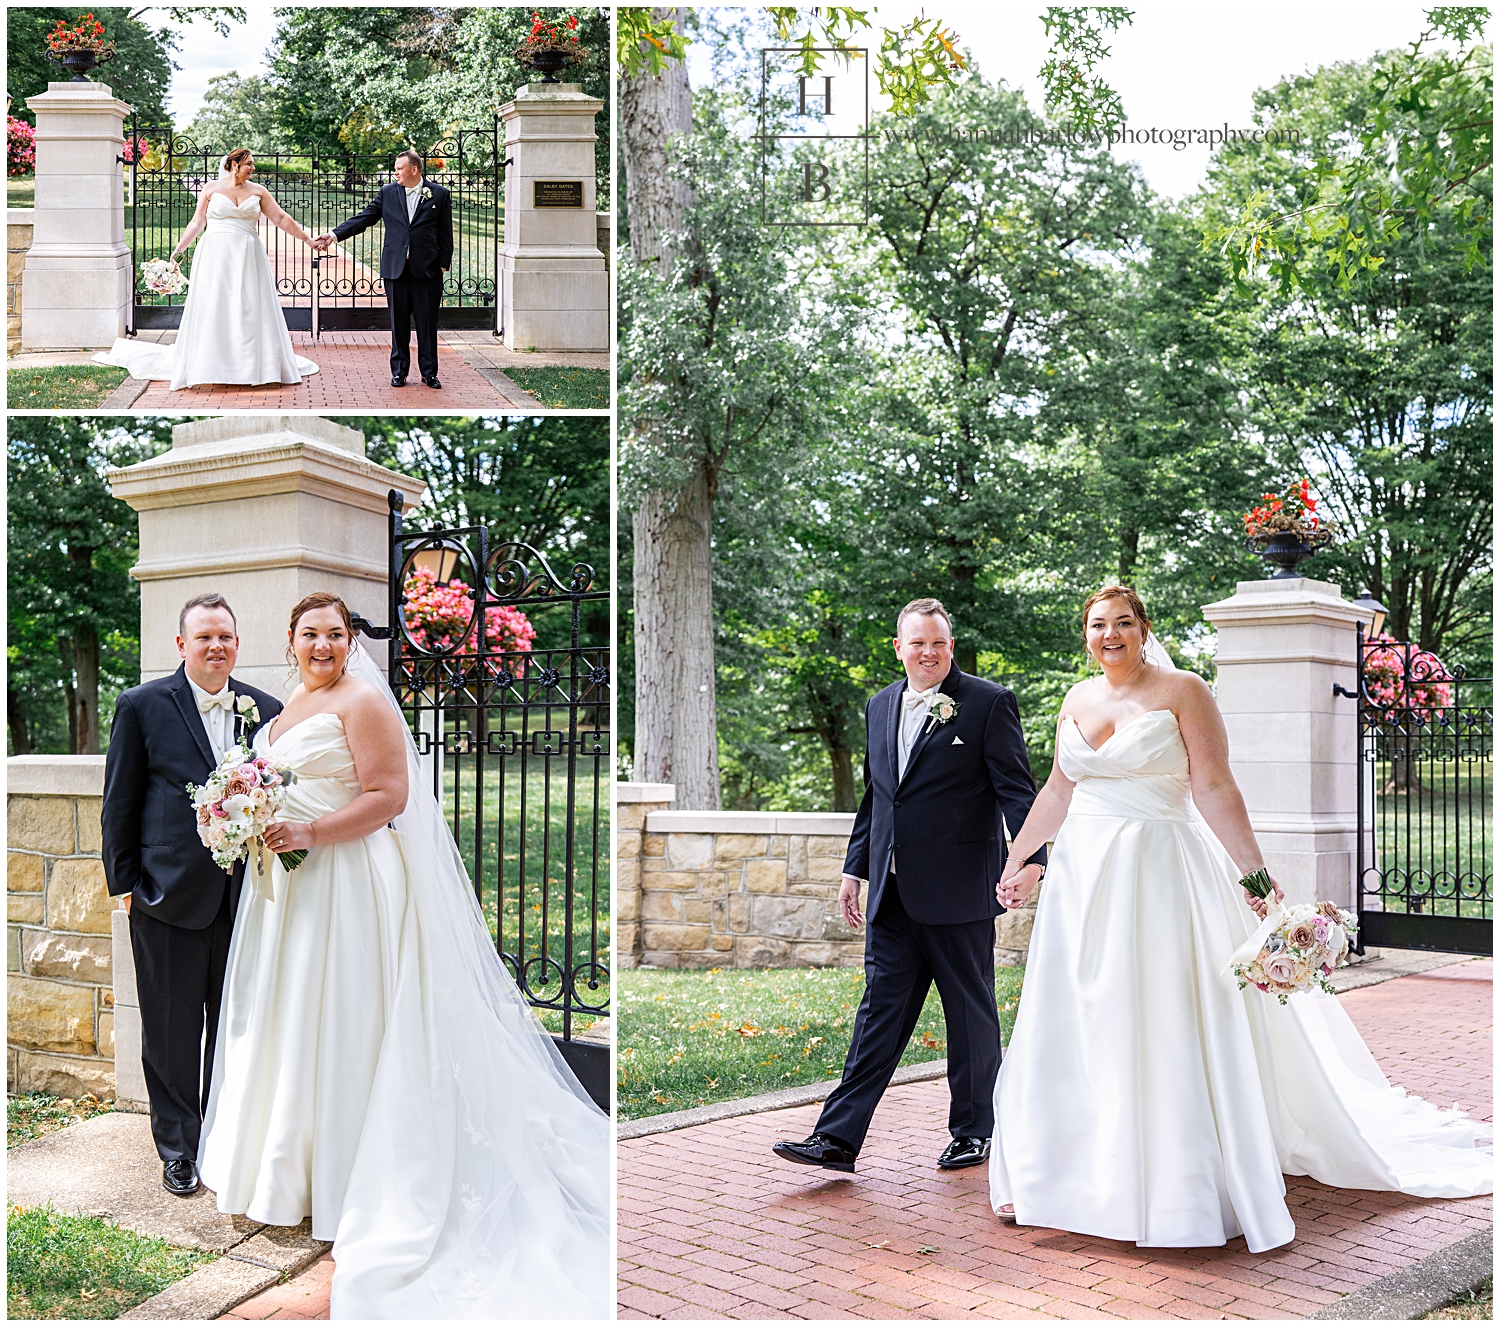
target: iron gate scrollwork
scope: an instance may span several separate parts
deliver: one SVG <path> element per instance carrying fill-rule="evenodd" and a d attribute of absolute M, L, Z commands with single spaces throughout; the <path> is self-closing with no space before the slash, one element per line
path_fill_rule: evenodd
<path fill-rule="evenodd" d="M 260 149 L 251 144 L 199 144 L 187 136 L 132 116 L 121 159 L 126 165 L 127 221 L 134 275 L 130 330 L 179 327 L 186 295 L 164 296 L 145 289 L 140 272 L 145 261 L 167 257 L 192 218 L 202 188 L 215 180 L 224 153 L 249 145 L 255 157 L 254 181 L 265 186 L 280 206 L 315 236 L 359 213 L 393 177 L 393 154 L 354 153 L 341 146 L 306 145 Z M 439 328 L 500 331 L 499 279 L 504 164 L 498 116 L 488 126 L 457 130 L 424 151 L 426 178 L 448 189 L 452 196 L 454 258 L 445 276 Z M 378 225 L 339 243 L 339 252 L 319 255 L 263 220 L 260 226 L 287 327 L 293 331 L 383 330 L 390 326 L 379 264 L 384 230 Z M 191 257 L 183 267 L 191 279 Z"/>
<path fill-rule="evenodd" d="M 1359 772 L 1356 857 L 1361 950 L 1366 945 L 1479 954 L 1492 954 L 1491 806 L 1493 790 L 1493 691 L 1491 679 L 1468 678 L 1462 668 L 1447 669 L 1434 655 L 1409 643 L 1367 638 L 1358 630 L 1359 683 L 1357 701 Z"/>
<path fill-rule="evenodd" d="M 573 1052 L 574 1017 L 609 1013 L 609 778 L 610 646 L 582 641 L 585 609 L 608 602 L 609 591 L 594 588 L 594 569 L 580 562 L 561 579 L 537 550 L 520 542 L 493 544 L 485 527 L 408 531 L 403 528 L 401 494 L 390 491 L 390 628 L 355 620 L 364 635 L 390 640 L 390 684 L 407 718 L 432 789 L 445 809 L 500 956 L 532 1007 L 560 1015 L 563 1050 Z M 441 637 L 413 625 L 403 611 L 405 584 L 420 568 L 440 587 L 459 580 L 464 588 L 448 597 L 457 618 Z M 568 643 L 515 649 L 513 612 L 524 613 L 545 639 L 559 637 L 564 616 Z"/>

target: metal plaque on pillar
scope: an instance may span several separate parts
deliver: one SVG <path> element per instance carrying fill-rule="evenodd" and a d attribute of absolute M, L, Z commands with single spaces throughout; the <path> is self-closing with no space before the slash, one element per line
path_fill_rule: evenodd
<path fill-rule="evenodd" d="M 584 207 L 583 182 L 579 180 L 558 181 L 544 180 L 535 180 L 534 185 L 534 207 L 538 209 L 554 209 L 558 208 L 580 210 Z"/>

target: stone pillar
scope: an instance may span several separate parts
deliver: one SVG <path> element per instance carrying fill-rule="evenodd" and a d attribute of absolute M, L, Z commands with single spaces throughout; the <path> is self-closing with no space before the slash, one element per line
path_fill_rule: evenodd
<path fill-rule="evenodd" d="M 26 255 L 32 244 L 35 214 L 32 208 L 7 208 L 8 253 L 7 257 L 7 357 L 21 350 L 23 304 L 23 277 L 26 265 Z"/>
<path fill-rule="evenodd" d="M 581 93 L 579 84 L 531 84 L 516 90 L 515 99 L 499 109 L 505 125 L 505 154 L 513 160 L 507 169 L 501 270 L 504 343 L 511 350 L 607 352 L 610 348 L 608 276 L 598 242 L 595 208 L 594 118 L 605 103 Z"/>
<path fill-rule="evenodd" d="M 1354 690 L 1357 621 L 1368 618 L 1332 584 L 1306 578 L 1240 582 L 1233 597 L 1204 606 L 1201 612 L 1217 631 L 1217 700 L 1228 730 L 1231 765 L 1269 868 L 1292 903 L 1331 900 L 1342 907 L 1354 908 L 1357 770 L 1354 701 L 1334 697 L 1334 683 Z"/>
<path fill-rule="evenodd" d="M 172 449 L 157 457 L 107 474 L 114 494 L 140 513 L 140 558 L 131 573 L 141 584 L 141 647 L 142 681 L 170 674 L 180 665 L 175 646 L 179 610 L 187 598 L 213 590 L 225 595 L 237 614 L 241 646 L 235 677 L 283 697 L 290 687 L 284 654 L 289 610 L 298 599 L 318 589 L 340 594 L 353 610 L 378 625 L 388 625 L 387 492 L 401 490 L 408 511 L 422 499 L 425 484 L 365 460 L 363 434 L 329 420 L 307 415 L 236 415 L 175 426 Z"/>
<path fill-rule="evenodd" d="M 45 94 L 27 99 L 27 106 L 37 115 L 34 238 L 27 253 L 24 276 L 22 345 L 24 350 L 107 349 L 125 330 L 133 287 L 133 271 L 123 226 L 122 124 L 131 107 L 114 97 L 110 86 L 93 82 L 50 82 Z"/>
<path fill-rule="evenodd" d="M 641 914 L 641 863 L 646 818 L 649 813 L 669 809 L 675 797 L 675 785 L 616 782 L 614 794 L 614 862 L 613 883 L 617 929 L 615 936 L 615 966 L 622 969 L 640 966 L 642 951 Z"/>

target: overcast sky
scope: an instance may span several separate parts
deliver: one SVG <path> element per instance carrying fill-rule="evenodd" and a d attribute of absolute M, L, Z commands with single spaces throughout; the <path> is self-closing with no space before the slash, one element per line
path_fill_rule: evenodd
<path fill-rule="evenodd" d="M 1121 95 L 1131 128 L 1250 127 L 1251 93 L 1286 76 L 1334 62 L 1360 59 L 1411 41 L 1423 30 L 1423 4 L 1329 3 L 1324 0 L 1246 5 L 1157 3 L 1145 0 L 1134 5 L 1134 23 L 1113 35 L 1111 57 L 1096 69 Z M 983 75 L 1023 88 L 1034 109 L 1043 102 L 1038 74 L 1048 43 L 1040 18 L 1042 4 L 929 0 L 924 4 L 879 5 L 871 16 L 883 25 L 899 26 L 920 12 L 943 19 L 973 54 Z M 1176 198 L 1190 192 L 1202 181 L 1212 149 L 1207 146 L 1176 148 L 1149 145 L 1116 146 L 1116 156 L 1137 162 L 1156 191 Z M 711 77 L 705 52 L 689 64 L 695 83 Z M 872 105 L 880 105 L 872 80 Z M 878 47 L 876 39 L 854 43 Z"/>
<path fill-rule="evenodd" d="M 1249 127 L 1252 92 L 1283 77 L 1335 61 L 1356 59 L 1412 41 L 1423 26 L 1423 4 L 1331 3 L 1321 0 L 1243 6 L 1138 2 L 1133 24 L 1114 36 L 1112 56 L 1098 71 L 1121 93 L 1132 128 Z M 1041 4 L 969 3 L 964 0 L 931 0 L 920 8 L 943 19 L 973 53 L 983 74 L 1024 88 L 1033 106 L 1041 106 L 1038 72 L 1048 44 L 1039 17 Z M 233 69 L 244 75 L 264 72 L 264 56 L 275 26 L 271 5 L 250 3 L 246 25 L 233 25 L 228 39 L 218 37 L 205 21 L 184 28 L 168 105 L 179 125 L 195 115 L 211 77 Z M 1212 149 L 1206 146 L 1173 147 L 1148 145 L 1117 146 L 1116 155 L 1137 161 L 1155 189 L 1174 198 L 1192 191 L 1202 179 Z M 880 23 L 900 24 L 920 10 L 916 4 L 878 6 L 873 14 Z M 706 51 L 699 50 L 690 65 L 695 83 L 709 78 Z M 158 10 L 143 15 L 155 27 L 168 20 Z"/>

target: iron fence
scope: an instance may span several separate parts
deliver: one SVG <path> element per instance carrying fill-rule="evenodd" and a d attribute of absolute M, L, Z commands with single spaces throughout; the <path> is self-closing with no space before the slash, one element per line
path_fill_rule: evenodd
<path fill-rule="evenodd" d="M 458 130 L 424 152 L 426 178 L 452 194 L 454 258 L 445 277 L 439 327 L 501 330 L 499 289 L 503 202 L 503 141 L 497 116 L 485 127 Z M 126 168 L 126 207 L 134 275 L 130 334 L 145 328 L 178 327 L 186 295 L 163 296 L 144 288 L 140 270 L 147 260 L 167 257 L 192 218 L 202 188 L 216 179 L 223 154 L 239 145 L 200 144 L 184 135 L 132 116 L 122 158 Z M 339 244 L 339 252 L 319 255 L 264 221 L 259 224 L 284 316 L 291 331 L 380 330 L 389 326 L 384 289 L 379 273 L 383 228 L 376 226 Z M 255 179 L 311 234 L 325 233 L 356 214 L 394 177 L 392 155 L 351 152 L 339 146 L 254 149 Z M 191 255 L 181 265 L 191 278 Z"/>
<path fill-rule="evenodd" d="M 1360 944 L 1480 954 L 1492 953 L 1492 914 L 1493 680 L 1467 677 L 1462 668 L 1446 669 L 1436 656 L 1409 643 L 1367 639 L 1359 629 L 1357 870 Z"/>

